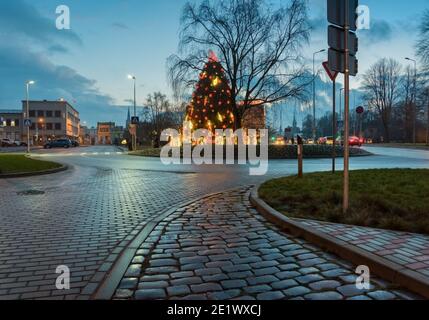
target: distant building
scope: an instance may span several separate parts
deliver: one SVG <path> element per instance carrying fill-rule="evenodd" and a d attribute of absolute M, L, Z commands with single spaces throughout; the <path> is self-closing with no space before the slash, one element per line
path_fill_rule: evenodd
<path fill-rule="evenodd" d="M 111 134 L 111 140 L 112 144 L 116 145 L 120 145 L 122 141 L 124 138 L 124 134 L 125 130 L 124 127 L 120 126 L 116 126 L 112 129 Z"/>
<path fill-rule="evenodd" d="M 78 140 L 79 138 L 80 123 L 79 112 L 70 104 L 66 101 L 62 100 L 54 101 L 29 101 L 29 116 L 26 115 L 27 105 L 26 101 L 22 101 L 23 110 L 22 110 L 23 118 L 29 118 L 32 123 L 30 129 L 30 136 L 33 143 L 38 144 L 42 144 L 46 141 L 61 138 L 68 138 L 74 140 Z M 26 130 L 23 129 L 23 138 L 26 142 Z"/>
<path fill-rule="evenodd" d="M 22 111 L 20 110 L 0 110 L 0 139 L 9 139 L 12 141 L 22 141 L 22 133 L 23 127 L 22 129 L 23 124 Z"/>
<path fill-rule="evenodd" d="M 99 122 L 97 125 L 97 144 L 107 145 L 112 144 L 112 133 L 114 133 L 115 123 L 111 122 Z"/>

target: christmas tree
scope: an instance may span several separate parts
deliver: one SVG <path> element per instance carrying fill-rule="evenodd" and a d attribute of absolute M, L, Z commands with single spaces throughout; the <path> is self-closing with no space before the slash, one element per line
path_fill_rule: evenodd
<path fill-rule="evenodd" d="M 222 129 L 233 128 L 234 124 L 234 114 L 232 108 L 231 90 L 227 81 L 223 67 L 214 53 L 215 52 L 209 51 L 209 59 L 201 73 L 190 103 L 187 108 L 186 120 L 192 122 L 193 129 L 207 129 L 213 132 L 216 129 Z"/>

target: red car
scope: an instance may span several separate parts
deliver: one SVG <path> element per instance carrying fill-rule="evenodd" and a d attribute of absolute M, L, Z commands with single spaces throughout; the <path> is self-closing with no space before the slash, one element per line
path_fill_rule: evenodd
<path fill-rule="evenodd" d="M 349 145 L 352 146 L 356 146 L 361 147 L 364 142 L 364 139 L 362 138 L 356 137 L 358 136 L 351 136 L 349 139 Z"/>

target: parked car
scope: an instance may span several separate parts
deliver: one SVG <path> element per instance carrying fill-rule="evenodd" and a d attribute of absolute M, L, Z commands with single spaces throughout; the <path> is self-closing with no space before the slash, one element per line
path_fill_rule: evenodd
<path fill-rule="evenodd" d="M 79 147 L 80 146 L 79 142 L 75 141 L 77 140 L 73 140 L 71 141 L 72 147 Z"/>
<path fill-rule="evenodd" d="M 59 140 L 54 140 L 47 143 L 44 146 L 45 149 L 58 148 L 68 148 L 72 147 L 72 142 L 68 139 L 57 139 Z"/>
<path fill-rule="evenodd" d="M 19 147 L 23 147 L 27 146 L 27 143 L 19 141 L 19 140 L 15 141 L 14 140 L 14 145 Z"/>
<path fill-rule="evenodd" d="M 7 138 L 3 139 L 1 139 L 1 147 L 11 147 L 15 146 L 14 142 L 11 140 Z"/>

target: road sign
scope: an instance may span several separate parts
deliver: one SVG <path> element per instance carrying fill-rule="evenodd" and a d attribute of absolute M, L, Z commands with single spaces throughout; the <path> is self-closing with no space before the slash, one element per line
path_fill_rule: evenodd
<path fill-rule="evenodd" d="M 322 64 L 326 72 L 329 77 L 333 82 L 335 81 L 337 77 L 339 72 L 334 71 L 329 68 L 329 62 L 327 61 L 325 62 L 322 63 Z"/>
<path fill-rule="evenodd" d="M 345 0 L 328 0 L 328 22 L 335 25 L 342 27 L 345 25 L 345 14 L 344 16 L 345 8 Z M 357 31 L 356 22 L 358 18 L 357 12 L 358 4 L 358 0 L 349 0 L 349 15 L 350 31 Z"/>
<path fill-rule="evenodd" d="M 356 113 L 359 114 L 363 114 L 365 111 L 364 107 L 360 106 L 356 108 Z"/>
<path fill-rule="evenodd" d="M 31 127 L 32 123 L 31 119 L 24 119 L 24 125 L 27 127 Z"/>
<path fill-rule="evenodd" d="M 344 58 L 345 54 L 342 52 L 331 49 L 330 48 L 328 53 L 329 63 L 329 68 L 334 71 L 338 72 L 343 73 L 345 72 L 344 63 Z M 358 61 L 354 55 L 349 55 L 349 71 L 351 76 L 356 76 L 358 72 Z"/>
<path fill-rule="evenodd" d="M 135 136 L 137 133 L 137 129 L 136 125 L 132 124 L 129 126 L 129 133 L 133 136 Z"/>
<path fill-rule="evenodd" d="M 345 30 L 341 28 L 332 25 L 328 27 L 328 44 L 332 49 L 343 52 L 345 51 L 345 42 L 344 44 L 345 36 Z M 355 33 L 351 32 L 349 32 L 349 46 L 350 54 L 355 56 L 358 50 L 358 39 Z"/>
<path fill-rule="evenodd" d="M 132 117 L 131 120 L 131 124 L 135 124 L 133 125 L 139 124 L 139 117 Z"/>

